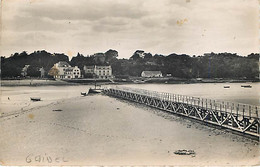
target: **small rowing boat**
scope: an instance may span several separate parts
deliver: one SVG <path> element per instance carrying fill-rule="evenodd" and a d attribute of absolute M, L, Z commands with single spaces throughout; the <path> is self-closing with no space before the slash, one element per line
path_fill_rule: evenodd
<path fill-rule="evenodd" d="M 95 77 L 95 87 L 93 88 L 89 88 L 88 94 L 95 94 L 100 93 L 104 90 L 101 88 L 101 85 L 97 85 L 96 80 L 96 74 Z M 99 88 L 98 89 L 98 87 L 99 87 Z"/>
<path fill-rule="evenodd" d="M 41 98 L 39 97 L 30 97 L 31 101 L 41 101 Z"/>
<path fill-rule="evenodd" d="M 252 86 L 250 85 L 241 85 L 241 87 L 248 88 L 252 88 Z"/>
<path fill-rule="evenodd" d="M 82 96 L 86 96 L 88 94 L 85 92 L 81 92 L 81 94 Z"/>
<path fill-rule="evenodd" d="M 94 93 L 101 93 L 103 89 L 91 88 L 90 88 L 88 93 L 91 93 L 89 94 Z"/>

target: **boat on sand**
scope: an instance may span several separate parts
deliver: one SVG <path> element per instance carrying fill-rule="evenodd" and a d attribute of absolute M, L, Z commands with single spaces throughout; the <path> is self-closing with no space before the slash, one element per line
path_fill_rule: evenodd
<path fill-rule="evenodd" d="M 252 88 L 252 86 L 250 85 L 241 85 L 241 87 L 248 88 Z"/>
<path fill-rule="evenodd" d="M 91 93 L 89 94 L 93 93 L 93 94 L 97 93 L 101 93 L 103 89 L 99 88 L 101 89 L 95 88 L 90 88 L 88 93 Z"/>
<path fill-rule="evenodd" d="M 41 101 L 41 98 L 39 97 L 30 97 L 31 101 Z"/>
<path fill-rule="evenodd" d="M 86 96 L 88 94 L 85 92 L 81 92 L 81 94 L 82 96 Z"/>

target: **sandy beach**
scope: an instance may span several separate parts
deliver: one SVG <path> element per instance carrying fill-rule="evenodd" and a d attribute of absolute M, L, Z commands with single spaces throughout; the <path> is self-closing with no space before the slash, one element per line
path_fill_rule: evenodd
<path fill-rule="evenodd" d="M 43 101 L 37 102 L 33 108 L 18 112 L 12 115 L 0 118 L 0 161 L 1 165 L 259 165 L 259 142 L 240 136 L 238 136 L 224 130 L 220 130 L 205 126 L 155 109 L 105 96 L 106 95 L 95 95 L 93 96 L 64 98 L 42 105 Z M 173 153 L 181 149 L 194 150 L 195 154 L 191 155 L 178 155 Z"/>

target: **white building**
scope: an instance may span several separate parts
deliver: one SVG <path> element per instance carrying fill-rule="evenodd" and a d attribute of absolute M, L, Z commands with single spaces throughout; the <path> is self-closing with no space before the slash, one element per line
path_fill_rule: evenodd
<path fill-rule="evenodd" d="M 150 78 L 159 77 L 163 77 L 161 71 L 144 71 L 141 73 L 141 77 Z"/>
<path fill-rule="evenodd" d="M 27 76 L 27 71 L 30 65 L 25 65 L 22 70 L 21 73 L 21 74 L 23 77 Z"/>
<path fill-rule="evenodd" d="M 43 67 L 42 66 L 39 70 L 41 74 L 41 78 L 44 78 L 45 76 L 45 71 Z"/>
<path fill-rule="evenodd" d="M 81 77 L 81 73 L 79 68 L 77 66 L 73 67 L 71 67 L 71 65 L 64 61 L 61 61 L 53 65 L 59 70 L 57 71 L 59 71 L 57 76 L 55 76 L 55 78 L 66 79 L 80 78 Z"/>
<path fill-rule="evenodd" d="M 55 64 L 54 65 L 55 68 L 58 69 L 58 75 L 54 77 L 57 78 L 64 79 L 65 77 L 65 73 L 64 75 L 65 69 L 66 68 L 71 67 L 68 63 L 64 61 L 61 61 Z"/>
<path fill-rule="evenodd" d="M 65 68 L 64 73 L 65 78 L 67 79 L 80 78 L 81 74 L 80 69 L 79 70 L 78 66 L 74 66 L 76 67 L 69 67 Z"/>
<path fill-rule="evenodd" d="M 85 76 L 89 76 L 91 75 L 96 78 L 102 79 L 106 79 L 113 78 L 112 71 L 112 70 L 111 66 L 98 66 L 94 65 L 96 66 L 84 66 L 84 68 Z"/>

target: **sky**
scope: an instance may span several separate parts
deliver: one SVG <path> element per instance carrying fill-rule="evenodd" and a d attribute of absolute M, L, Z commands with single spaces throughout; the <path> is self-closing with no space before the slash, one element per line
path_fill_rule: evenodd
<path fill-rule="evenodd" d="M 119 58 L 129 58 L 137 50 L 143 50 L 147 52 L 167 55 L 173 53 L 195 55 L 201 55 L 212 52 L 218 53 L 225 52 L 236 53 L 242 56 L 259 52 L 259 7 L 258 0 L 1 0 L 1 28 L 0 55 L 7 57 L 16 52 L 26 51 L 29 53 L 39 50 L 45 50 L 52 53 L 65 53 L 71 57 L 76 55 L 78 52 L 84 55 L 88 55 L 113 49 L 119 51 Z"/>

